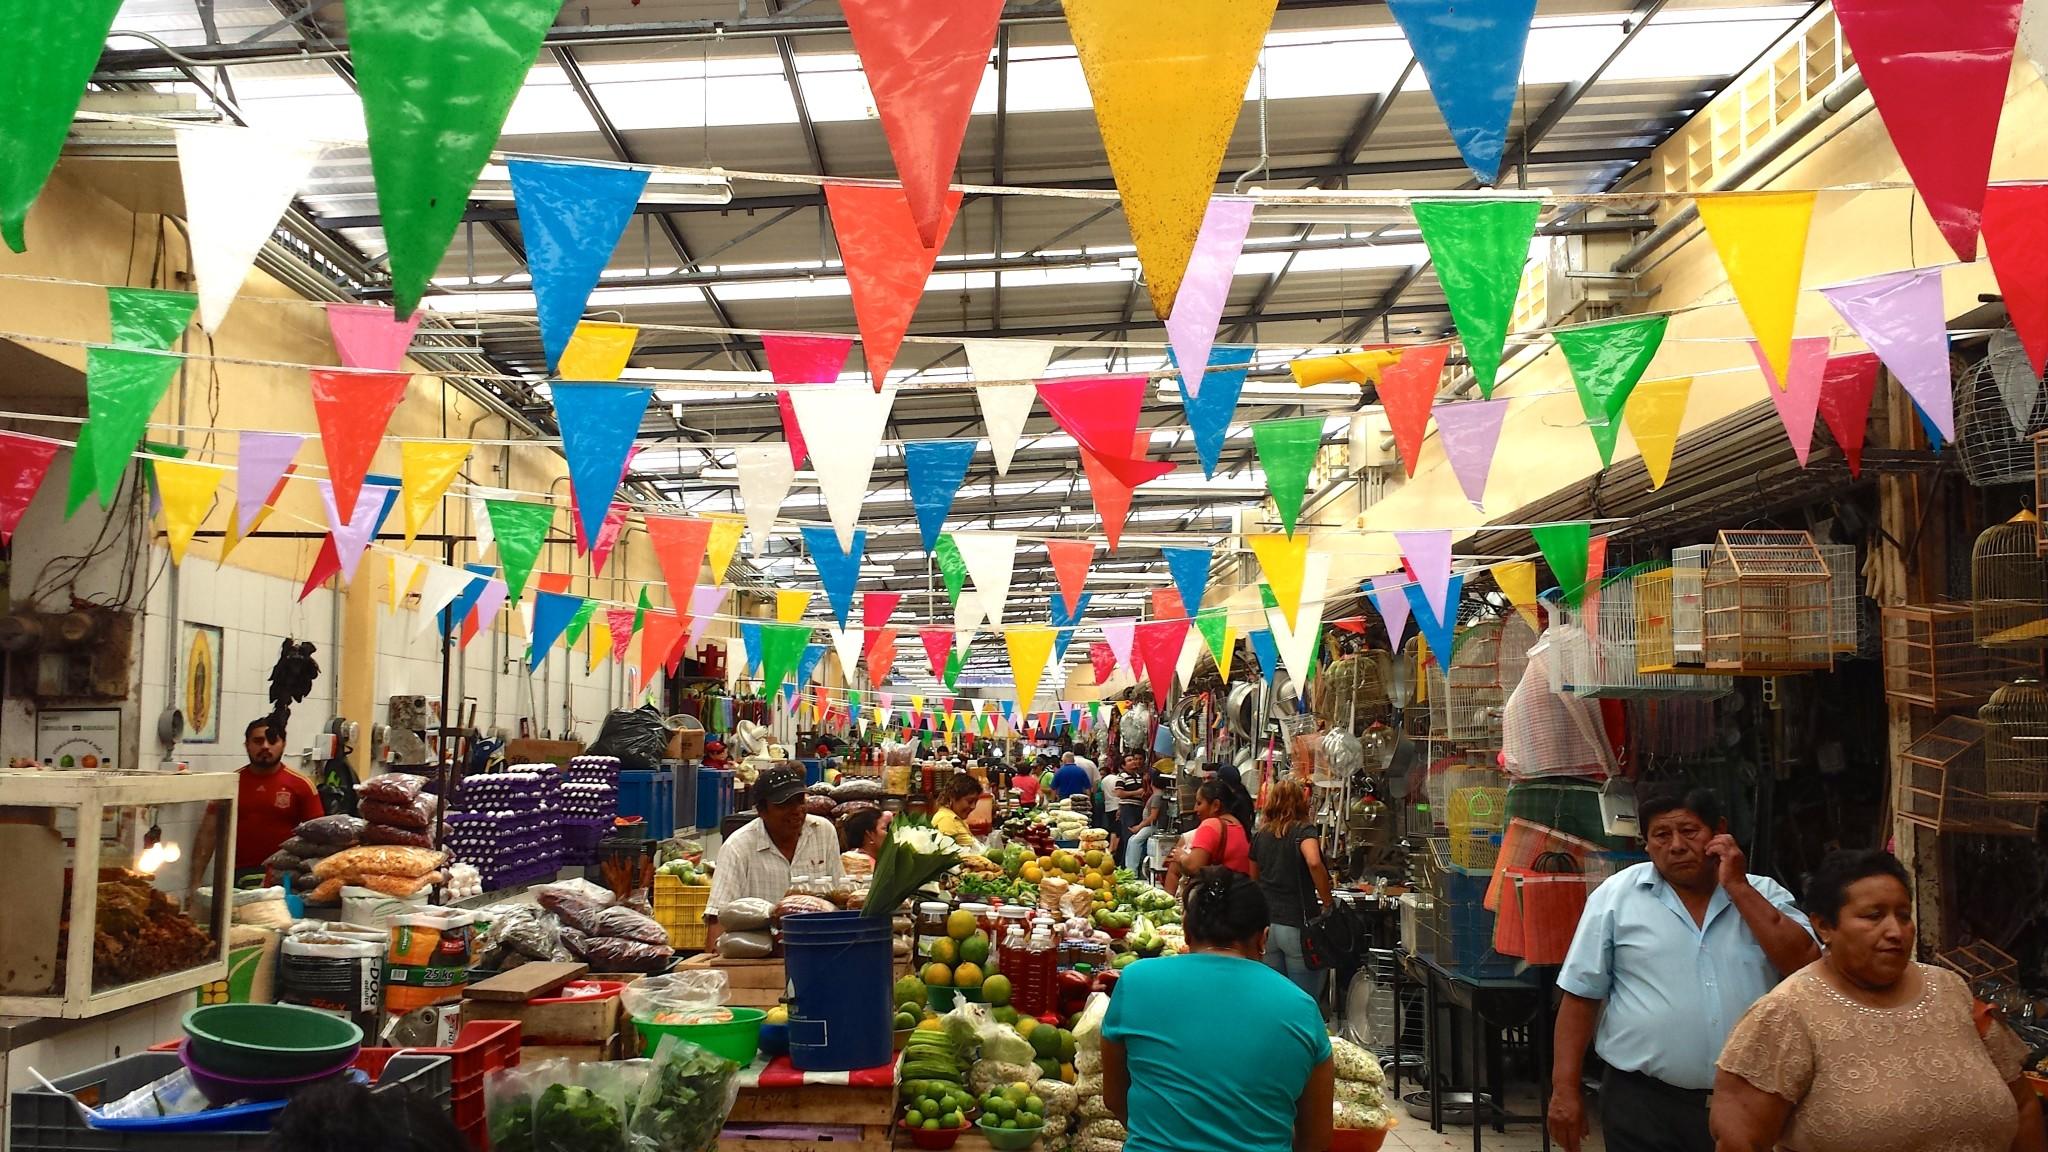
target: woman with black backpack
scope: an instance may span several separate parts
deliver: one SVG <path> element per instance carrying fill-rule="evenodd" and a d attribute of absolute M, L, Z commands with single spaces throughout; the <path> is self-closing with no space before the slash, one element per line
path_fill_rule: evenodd
<path fill-rule="evenodd" d="M 1320 994 L 1324 974 L 1306 962 L 1303 946 L 1303 928 L 1331 905 L 1331 878 L 1324 862 L 1316 827 L 1311 821 L 1307 789 L 1297 781 L 1281 777 L 1268 786 L 1263 819 L 1251 842 L 1252 876 L 1266 897 L 1272 920 L 1264 961 L 1313 997 Z"/>

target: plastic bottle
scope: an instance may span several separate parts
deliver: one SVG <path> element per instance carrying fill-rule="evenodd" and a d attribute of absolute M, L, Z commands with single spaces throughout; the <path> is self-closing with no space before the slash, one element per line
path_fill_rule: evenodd
<path fill-rule="evenodd" d="M 1026 983 L 1030 991 L 1027 1007 L 1019 1007 L 1020 1014 L 1041 1015 L 1053 1007 L 1054 982 L 1057 963 L 1057 949 L 1051 932 L 1042 925 L 1034 930 L 1027 947 L 1028 957 Z"/>

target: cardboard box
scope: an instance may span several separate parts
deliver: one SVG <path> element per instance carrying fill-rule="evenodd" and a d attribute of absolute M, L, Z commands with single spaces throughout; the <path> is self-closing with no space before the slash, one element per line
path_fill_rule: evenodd
<path fill-rule="evenodd" d="M 704 953 L 684 959 L 676 970 L 717 969 L 726 973 L 728 984 L 728 1005 L 768 1009 L 782 1003 L 786 991 L 787 979 L 783 960 L 779 958 L 753 959 L 732 959 Z"/>
<path fill-rule="evenodd" d="M 515 739 L 507 742 L 505 746 L 506 764 L 533 763 L 547 763 L 566 768 L 569 760 L 584 753 L 585 745 L 576 741 L 525 739 Z"/>
<path fill-rule="evenodd" d="M 672 733 L 669 745 L 668 758 L 676 760 L 700 760 L 704 757 L 706 742 L 706 732 L 699 728 L 685 728 Z"/>

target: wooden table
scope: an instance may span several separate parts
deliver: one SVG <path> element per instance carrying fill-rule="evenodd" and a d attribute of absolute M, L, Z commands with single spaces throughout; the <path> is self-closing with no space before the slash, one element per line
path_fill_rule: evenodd
<path fill-rule="evenodd" d="M 856 1086 L 808 1083 L 799 1087 L 766 1088 L 743 1083 L 719 1141 L 720 1152 L 890 1152 L 897 1097 L 896 1086 Z M 777 1130 L 756 1136 L 735 1130 L 750 1126 L 773 1126 Z M 824 1134 L 823 1129 L 851 1130 Z"/>

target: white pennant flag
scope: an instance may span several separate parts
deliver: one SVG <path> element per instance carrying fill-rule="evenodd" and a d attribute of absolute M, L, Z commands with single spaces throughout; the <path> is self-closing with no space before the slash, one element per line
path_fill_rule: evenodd
<path fill-rule="evenodd" d="M 193 271 L 198 285 L 198 314 L 203 329 L 217 333 L 263 246 L 324 151 L 324 145 L 300 137 L 247 127 L 209 127 L 175 132 L 175 143 L 183 187 Z"/>
<path fill-rule="evenodd" d="M 1176 672 L 1179 684 L 1184 688 L 1191 682 L 1193 673 L 1200 654 L 1206 651 L 1206 642 L 1199 630 L 1191 627 L 1185 635 L 1183 648 L 1176 665 Z"/>
<path fill-rule="evenodd" d="M 1036 388 L 1024 386 L 989 386 L 975 389 L 999 476 L 1005 475 L 1035 400 Z M 1050 343 L 1017 340 L 969 340 L 964 344 L 973 380 L 1035 380 L 1045 374 L 1055 347 Z"/>
<path fill-rule="evenodd" d="M 860 657 L 864 631 L 857 627 L 842 629 L 827 624 L 833 646 L 839 660 L 841 676 L 849 685 L 854 682 L 855 669 Z"/>
<path fill-rule="evenodd" d="M 864 714 L 857 719 L 859 735 L 864 738 L 867 732 L 870 721 Z"/>
<path fill-rule="evenodd" d="M 791 400 L 841 548 L 851 549 L 854 531 L 864 503 L 880 441 L 897 392 L 892 386 L 877 393 L 864 386 L 792 388 Z"/>
<path fill-rule="evenodd" d="M 517 500 L 522 495 L 516 491 L 499 488 L 473 488 L 470 495 L 470 518 L 476 546 L 475 560 L 481 564 L 495 546 L 495 536 L 487 504 L 488 500 Z"/>
<path fill-rule="evenodd" d="M 2048 0 L 2024 0 L 2018 38 L 2018 47 L 2021 53 L 2044 79 L 2048 79 Z"/>
<path fill-rule="evenodd" d="M 740 499 L 755 557 L 763 555 L 769 534 L 794 481 L 795 470 L 787 444 L 764 444 L 741 445 L 736 451 Z"/>
<path fill-rule="evenodd" d="M 478 575 L 464 569 L 437 563 L 428 563 L 420 595 L 415 634 L 424 633 L 443 610 L 468 589 L 471 582 L 481 579 Z"/>
<path fill-rule="evenodd" d="M 972 588 L 964 589 L 955 604 L 954 635 L 954 649 L 964 655 L 973 641 L 980 625 L 985 619 L 982 597 Z"/>
<path fill-rule="evenodd" d="M 1019 537 L 1013 533 L 957 532 L 952 534 L 967 572 L 981 596 L 981 605 L 991 625 L 1000 629 L 1011 582 Z"/>
<path fill-rule="evenodd" d="M 403 600 L 423 562 L 412 555 L 394 553 L 389 556 L 390 579 L 389 592 L 389 606 L 395 612 L 402 606 Z"/>
<path fill-rule="evenodd" d="M 1267 618 L 1282 665 L 1287 669 L 1298 692 L 1305 698 L 1307 677 L 1323 615 L 1331 557 L 1326 553 L 1310 551 L 1304 564 L 1301 602 L 1296 614 L 1296 628 L 1287 628 L 1284 614 L 1277 608 L 1267 608 Z"/>

